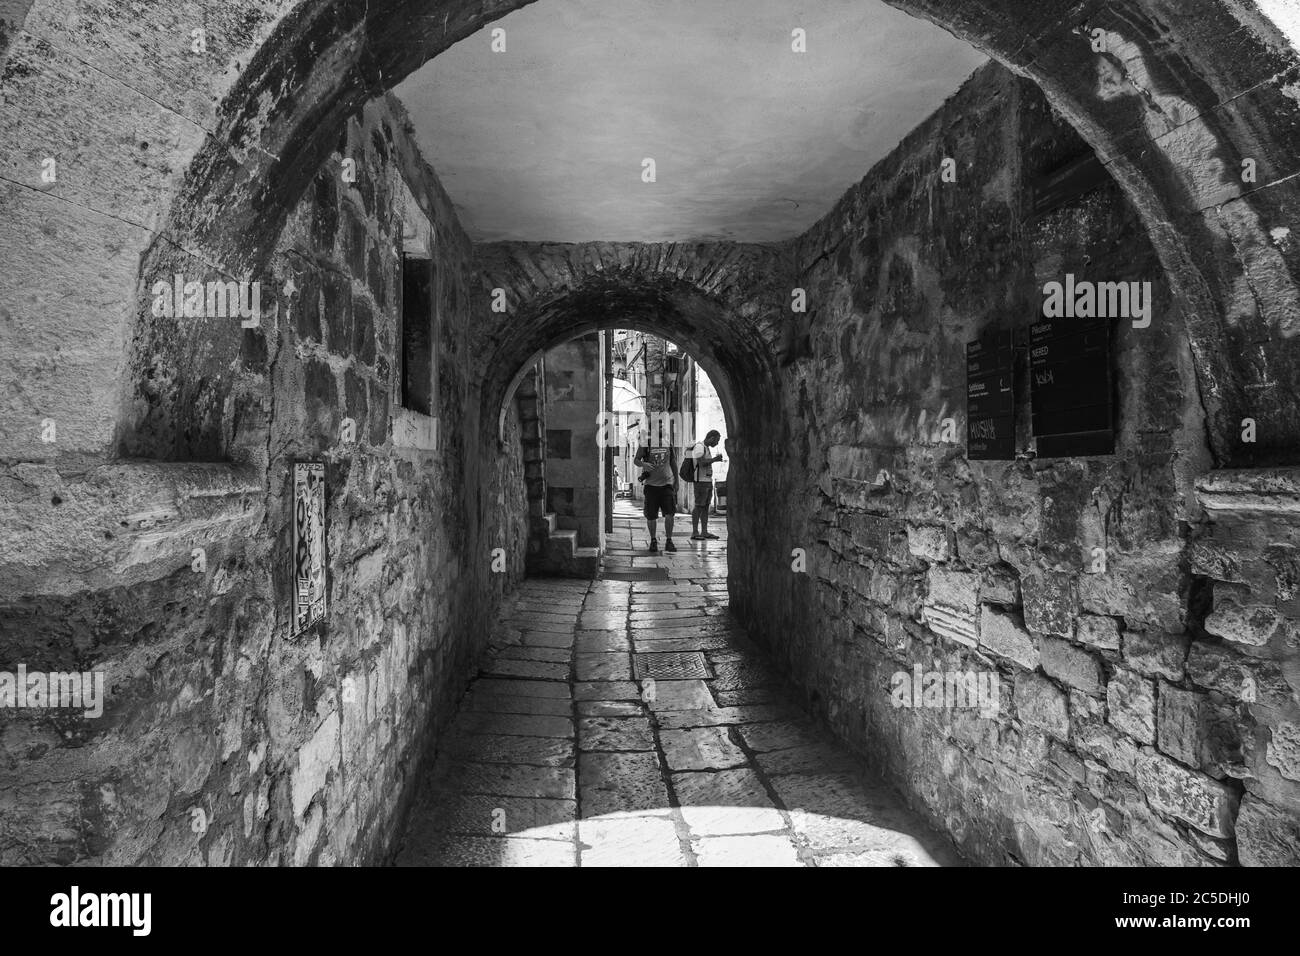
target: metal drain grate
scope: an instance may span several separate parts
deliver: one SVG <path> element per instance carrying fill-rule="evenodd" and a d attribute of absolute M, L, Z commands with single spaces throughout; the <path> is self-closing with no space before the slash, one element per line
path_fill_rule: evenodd
<path fill-rule="evenodd" d="M 704 655 L 700 652 L 687 652 L 639 653 L 634 655 L 634 669 L 636 680 L 650 678 L 660 680 L 706 679 L 711 676 Z"/>
<path fill-rule="evenodd" d="M 664 581 L 668 580 L 668 569 L 663 567 L 633 568 L 613 568 L 603 569 L 599 575 L 600 579 L 623 581 L 643 582 Z"/>

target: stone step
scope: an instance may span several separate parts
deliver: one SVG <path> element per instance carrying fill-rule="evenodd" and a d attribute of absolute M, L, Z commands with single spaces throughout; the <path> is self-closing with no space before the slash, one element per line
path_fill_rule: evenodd
<path fill-rule="evenodd" d="M 548 549 L 559 556 L 567 560 L 573 558 L 578 548 L 578 532 L 574 530 L 557 530 L 550 533 L 548 537 Z"/>
<path fill-rule="evenodd" d="M 530 526 L 532 533 L 549 537 L 557 531 L 557 517 L 555 513 L 547 513 L 543 515 L 532 517 Z"/>

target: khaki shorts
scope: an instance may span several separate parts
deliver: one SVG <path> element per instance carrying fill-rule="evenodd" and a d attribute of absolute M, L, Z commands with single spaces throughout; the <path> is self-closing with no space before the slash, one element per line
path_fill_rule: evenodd
<path fill-rule="evenodd" d="M 711 502 L 713 491 L 713 485 L 711 481 L 707 482 L 702 482 L 698 481 L 694 483 L 694 496 L 696 508 L 708 508 Z"/>

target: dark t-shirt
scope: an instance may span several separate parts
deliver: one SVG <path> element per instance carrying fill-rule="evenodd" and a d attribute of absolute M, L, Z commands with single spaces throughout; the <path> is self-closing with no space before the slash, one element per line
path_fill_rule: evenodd
<path fill-rule="evenodd" d="M 636 457 L 640 460 L 640 466 L 646 475 L 645 484 L 659 486 L 675 484 L 675 455 L 672 447 L 662 446 L 641 446 Z"/>

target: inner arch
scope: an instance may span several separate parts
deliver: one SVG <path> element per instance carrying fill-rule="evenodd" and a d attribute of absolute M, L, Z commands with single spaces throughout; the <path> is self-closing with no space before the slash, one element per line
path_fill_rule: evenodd
<path fill-rule="evenodd" d="M 738 439 L 755 429 L 757 417 L 774 408 L 778 383 L 763 328 L 749 325 L 715 298 L 684 281 L 661 278 L 655 281 L 597 275 L 578 287 L 538 303 L 529 303 L 506 323 L 501 337 L 485 362 L 484 421 L 496 422 L 498 438 L 503 438 L 506 412 L 516 385 L 538 357 L 551 347 L 589 331 L 622 328 L 653 333 L 675 342 L 696 359 L 715 382 L 728 419 L 731 438 Z"/>

